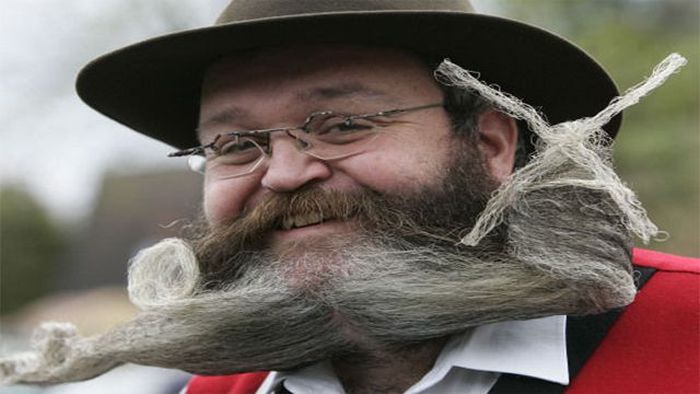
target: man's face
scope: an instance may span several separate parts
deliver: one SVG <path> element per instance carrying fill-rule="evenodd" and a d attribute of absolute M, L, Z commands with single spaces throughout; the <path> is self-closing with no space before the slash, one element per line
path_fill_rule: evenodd
<path fill-rule="evenodd" d="M 315 47 L 258 52 L 253 57 L 225 60 L 210 69 L 204 82 L 200 120 L 200 140 L 208 144 L 217 134 L 235 130 L 248 130 L 301 125 L 310 113 L 327 110 L 353 114 L 362 114 L 442 102 L 442 93 L 432 77 L 431 70 L 416 59 L 399 51 L 343 47 Z M 224 179 L 208 174 L 205 180 L 204 208 L 208 221 L 215 225 L 230 222 L 246 210 L 250 210 L 271 194 L 296 192 L 312 186 L 321 190 L 351 193 L 366 189 L 381 193 L 400 194 L 440 184 L 455 138 L 445 111 L 439 107 L 394 116 L 368 149 L 359 154 L 336 160 L 324 161 L 300 151 L 292 137 L 280 132 L 272 134 L 270 145 L 272 154 L 258 170 L 246 176 Z M 271 236 L 271 247 L 305 238 L 344 233 L 352 227 L 352 223 L 331 220 L 321 223 L 287 230 L 277 229 Z"/>

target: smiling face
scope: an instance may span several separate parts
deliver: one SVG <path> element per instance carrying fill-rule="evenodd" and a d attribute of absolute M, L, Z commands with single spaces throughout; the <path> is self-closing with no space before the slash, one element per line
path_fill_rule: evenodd
<path fill-rule="evenodd" d="M 251 56 L 227 59 L 209 68 L 203 87 L 200 116 L 199 137 L 203 144 L 210 143 L 219 134 L 233 131 L 291 127 L 301 126 L 310 114 L 320 111 L 332 111 L 347 114 L 366 114 L 399 108 L 407 108 L 442 102 L 442 91 L 433 79 L 431 70 L 415 57 L 396 50 L 349 47 L 301 47 L 257 52 Z M 441 185 L 456 140 L 447 113 L 439 106 L 382 118 L 381 130 L 361 151 L 334 160 L 323 160 L 303 151 L 299 142 L 283 131 L 270 133 L 269 148 L 271 153 L 252 173 L 238 177 L 227 177 L 211 168 L 206 172 L 204 207 L 207 220 L 214 226 L 228 223 L 254 208 L 271 195 L 295 193 L 311 188 L 342 193 L 356 193 L 366 190 L 388 195 L 401 195 Z M 286 216 L 268 240 L 272 247 L 294 241 L 347 232 L 354 227 L 354 223 L 334 217 L 328 218 L 317 215 Z M 494 156 L 513 154 L 483 137 L 481 147 L 493 171 Z M 513 126 L 494 111 L 489 111 L 478 123 Z M 503 141 L 512 139 L 510 133 Z"/>
<path fill-rule="evenodd" d="M 203 143 L 211 142 L 217 134 L 235 130 L 250 130 L 301 125 L 310 113 L 327 110 L 353 114 L 363 114 L 442 101 L 442 93 L 431 78 L 430 70 L 405 54 L 383 50 L 333 48 L 329 49 L 284 50 L 259 53 L 251 59 L 232 59 L 218 64 L 211 68 L 204 84 L 200 120 L 200 138 Z M 205 214 L 212 224 L 221 224 L 238 217 L 243 210 L 253 208 L 268 194 L 294 192 L 313 185 L 321 189 L 351 192 L 365 188 L 384 193 L 395 193 L 434 183 L 440 176 L 453 138 L 446 113 L 439 107 L 392 117 L 378 138 L 373 141 L 371 149 L 343 159 L 324 161 L 302 152 L 293 138 L 283 133 L 273 133 L 270 140 L 271 156 L 254 172 L 243 177 L 224 179 L 208 173 L 205 180 Z M 274 236 L 275 240 L 288 240 L 337 231 L 346 227 L 345 223 L 332 221 L 314 226 L 304 226 L 306 221 L 317 222 L 312 218 L 292 218 L 295 228 L 278 230 Z"/>

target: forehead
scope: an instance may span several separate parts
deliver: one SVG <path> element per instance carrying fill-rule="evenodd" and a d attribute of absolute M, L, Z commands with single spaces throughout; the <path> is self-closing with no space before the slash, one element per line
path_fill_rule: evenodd
<path fill-rule="evenodd" d="M 246 52 L 223 59 L 210 67 L 205 75 L 204 90 L 208 93 L 217 87 L 229 87 L 242 86 L 251 80 L 260 77 L 280 79 L 294 79 L 310 75 L 322 76 L 326 75 L 349 74 L 370 79 L 374 77 L 387 78 L 390 74 L 411 77 L 418 75 L 430 79 L 431 71 L 416 55 L 396 49 L 334 45 L 317 46 L 297 46 L 281 48 L 272 48 Z"/>
<path fill-rule="evenodd" d="M 210 67 L 206 73 L 202 89 L 202 105 L 200 115 L 200 123 L 223 106 L 253 106 L 261 101 L 271 106 L 288 107 L 291 103 L 295 106 L 313 105 L 315 100 L 353 99 L 361 95 L 363 99 L 375 100 L 397 105 L 412 103 L 421 103 L 427 100 L 439 100 L 442 94 L 432 76 L 432 70 L 415 55 L 395 49 L 333 45 L 335 46 L 304 46 L 267 49 L 244 53 L 224 59 Z"/>

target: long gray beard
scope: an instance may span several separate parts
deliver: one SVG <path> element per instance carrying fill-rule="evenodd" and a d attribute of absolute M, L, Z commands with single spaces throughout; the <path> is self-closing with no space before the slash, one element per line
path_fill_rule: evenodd
<path fill-rule="evenodd" d="M 271 260 L 263 253 L 256 255 L 236 282 L 218 290 L 202 290 L 197 262 L 189 246 L 181 240 L 169 239 L 141 252 L 130 266 L 130 298 L 143 310 L 135 319 L 98 337 L 79 338 L 68 325 L 44 325 L 37 342 L 40 352 L 0 364 L 7 377 L 19 377 L 26 382 L 59 382 L 89 378 L 125 362 L 181 369 L 200 374 L 225 374 L 242 371 L 291 369 L 320 360 L 369 349 L 389 350 L 458 332 L 485 323 L 560 314 L 591 314 L 630 303 L 635 293 L 628 256 L 629 241 L 610 208 L 595 195 L 570 192 L 559 195 L 530 195 L 531 216 L 509 217 L 508 244 L 501 252 L 461 246 L 420 247 L 375 235 L 372 241 L 354 242 L 355 246 L 345 245 L 330 257 L 327 252 L 297 254 L 292 261 Z M 307 270 L 303 283 L 290 284 L 289 276 L 298 275 L 299 270 Z M 598 208 L 583 215 L 577 213 L 594 201 Z M 330 269 L 312 271 L 308 266 L 325 266 Z"/>
<path fill-rule="evenodd" d="M 0 377 L 3 383 L 26 382 L 56 383 L 90 378 L 126 362 L 181 369 L 199 374 L 225 374 L 243 371 L 289 369 L 363 349 L 390 349 L 456 333 L 480 324 L 517 319 L 527 319 L 556 314 L 592 314 L 629 304 L 636 294 L 630 266 L 630 230 L 638 230 L 642 220 L 630 220 L 629 207 L 613 193 L 623 187 L 615 177 L 605 186 L 590 181 L 589 163 L 575 161 L 559 167 L 559 187 L 519 189 L 517 203 L 490 205 L 480 218 L 496 217 L 505 226 L 506 244 L 494 249 L 485 238 L 472 246 L 425 246 L 384 238 L 379 234 L 339 244 L 331 255 L 311 252 L 294 256 L 294 261 L 275 260 L 261 252 L 234 282 L 217 290 L 205 289 L 194 253 L 185 242 L 169 239 L 141 252 L 130 267 L 129 286 L 131 300 L 143 310 L 136 318 L 99 336 L 81 338 L 69 324 L 47 323 L 36 332 L 35 351 L 0 360 Z M 307 264 L 324 267 L 324 257 L 331 268 L 301 283 L 290 284 L 289 276 Z M 508 182 L 491 201 L 500 201 Z M 472 235 L 484 229 L 478 220 Z M 538 179 L 529 179 L 529 186 L 537 186 Z"/>

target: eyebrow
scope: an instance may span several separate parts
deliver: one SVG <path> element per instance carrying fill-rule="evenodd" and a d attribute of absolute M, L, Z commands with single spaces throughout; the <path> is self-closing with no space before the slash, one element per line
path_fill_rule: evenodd
<path fill-rule="evenodd" d="M 382 91 L 368 87 L 358 82 L 347 82 L 328 86 L 322 86 L 316 87 L 297 93 L 297 99 L 313 101 L 330 100 L 341 98 L 346 98 L 358 96 L 371 99 L 385 99 L 389 97 L 389 95 Z"/>
<path fill-rule="evenodd" d="M 382 91 L 368 87 L 358 82 L 346 82 L 333 85 L 313 87 L 309 89 L 296 93 L 296 100 L 304 102 L 317 102 L 330 101 L 340 99 L 357 98 L 361 98 L 384 103 L 398 103 L 401 101 Z M 240 107 L 232 105 L 228 105 L 208 117 L 199 124 L 196 130 L 199 135 L 205 128 L 222 124 L 230 124 L 234 122 L 240 122 L 250 118 L 250 112 Z M 320 110 L 325 108 L 317 108 Z"/>

